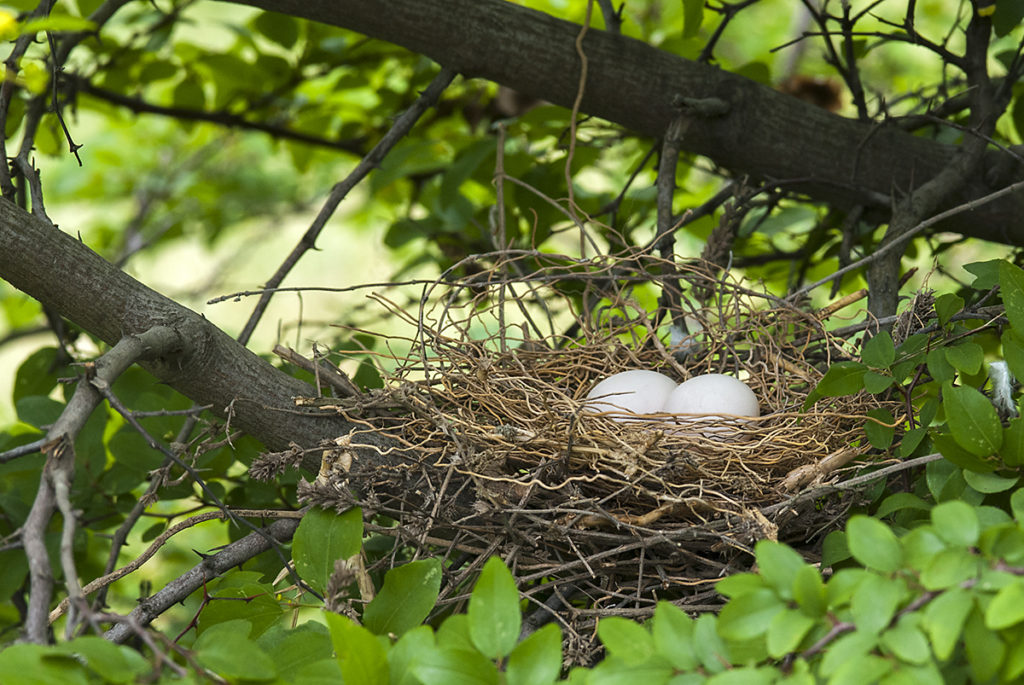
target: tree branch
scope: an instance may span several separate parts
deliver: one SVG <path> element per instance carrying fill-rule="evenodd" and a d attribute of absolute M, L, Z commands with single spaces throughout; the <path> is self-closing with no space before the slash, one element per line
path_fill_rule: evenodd
<path fill-rule="evenodd" d="M 74 467 L 73 441 L 103 398 L 93 385 L 93 379 L 111 383 L 127 368 L 141 359 L 154 356 L 172 357 L 180 342 L 172 329 L 157 326 L 143 333 L 126 335 L 109 351 L 97 360 L 87 365 L 85 374 L 78 384 L 74 394 L 57 420 L 47 433 L 46 459 L 37 494 L 22 530 L 22 540 L 30 571 L 30 595 L 24 630 L 26 640 L 37 643 L 48 642 L 48 611 L 53 592 L 54 579 L 45 542 L 46 533 L 55 508 L 59 505 L 64 515 L 64 531 L 61 544 L 61 556 L 72 602 L 80 595 L 71 550 L 75 518 L 71 509 L 68 494 Z"/>
<path fill-rule="evenodd" d="M 230 544 L 216 554 L 206 558 L 190 570 L 141 602 L 129 615 L 129 621 L 119 623 L 105 633 L 104 637 L 116 643 L 122 643 L 133 635 L 132 624 L 146 626 L 170 607 L 186 598 L 205 583 L 272 547 L 268 537 L 279 543 L 290 541 L 299 524 L 299 519 L 279 519 L 268 527 L 263 535 L 254 532 Z"/>
<path fill-rule="evenodd" d="M 845 209 L 864 204 L 872 221 L 888 217 L 891 197 L 905 193 L 936 175 L 954 159 L 957 147 L 910 135 L 896 126 L 849 120 L 729 72 L 680 58 L 632 38 L 592 29 L 582 43 L 588 62 L 587 87 L 579 109 L 654 138 L 660 137 L 675 114 L 671 101 L 678 95 L 699 98 L 719 98 L 731 106 L 727 115 L 693 122 L 682 149 L 704 155 L 734 172 L 762 180 L 794 180 L 787 188 Z M 571 108 L 578 85 L 578 58 L 574 45 L 581 26 L 502 0 L 390 0 L 384 13 L 378 5 L 357 0 L 231 0 L 237 4 L 258 7 L 343 27 L 408 48 L 467 76 L 484 78 L 556 104 Z M 969 217 L 953 216 L 940 228 L 991 241 L 1024 244 L 1024 231 L 1017 218 L 1024 214 L 1024 193 L 1015 193 Z M 991 186 L 980 173 L 943 201 L 939 211 L 983 195 L 1024 177 L 1018 166 L 1006 182 Z M 984 165 L 991 166 L 1003 153 L 988 150 Z"/>
<path fill-rule="evenodd" d="M 414 125 L 425 112 L 436 103 L 441 94 L 457 75 L 449 69 L 442 69 L 414 103 L 398 117 L 393 126 L 360 162 L 346 178 L 334 185 L 315 219 L 300 240 L 266 284 L 265 289 L 238 339 L 243 344 L 247 343 L 266 309 L 277 287 L 306 252 L 315 247 L 316 240 L 339 205 L 352 189 L 376 168 L 396 144 L 411 131 Z"/>
<path fill-rule="evenodd" d="M 293 397 L 315 395 L 312 386 L 291 377 L 248 350 L 203 317 L 143 285 L 108 262 L 79 241 L 7 201 L 0 198 L 0 277 L 102 340 L 113 345 L 126 334 L 141 332 L 159 324 L 174 329 L 182 342 L 181 353 L 172 358 L 160 358 L 141 364 L 150 374 L 199 404 L 213 406 L 213 411 L 223 416 L 228 407 L 233 407 L 232 425 L 259 439 L 271 450 L 285 449 L 293 441 L 305 447 L 315 447 L 320 441 L 345 434 L 353 427 L 338 417 L 318 415 L 296 408 Z M 320 463 L 312 456 L 306 466 L 315 472 Z M 372 457 L 379 465 L 381 456 Z"/>
<path fill-rule="evenodd" d="M 330 139 L 281 126 L 251 120 L 245 117 L 224 111 L 210 111 L 181 107 L 160 106 L 149 102 L 142 98 L 125 95 L 97 86 L 87 79 L 70 74 L 65 74 L 61 76 L 77 91 L 125 108 L 135 113 L 155 114 L 185 121 L 200 121 L 212 123 L 231 128 L 260 131 L 268 134 L 275 139 L 291 140 L 311 145 L 343 151 L 356 155 L 362 155 L 364 151 L 364 141 L 360 139 Z"/>

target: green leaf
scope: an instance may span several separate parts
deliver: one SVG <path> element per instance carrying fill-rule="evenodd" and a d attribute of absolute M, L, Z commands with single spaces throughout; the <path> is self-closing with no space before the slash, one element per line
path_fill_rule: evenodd
<path fill-rule="evenodd" d="M 1015 520 L 1019 522 L 1024 522 L 1024 488 L 1013 491 L 1010 500 L 1011 508 Z"/>
<path fill-rule="evenodd" d="M 322 594 L 325 590 L 327 582 L 334 570 L 335 561 L 348 559 L 357 554 L 361 545 L 363 529 L 362 511 L 357 507 L 348 510 L 340 515 L 334 512 L 315 508 L 308 511 L 303 517 L 293 538 L 292 553 L 296 570 L 300 576 L 316 590 Z"/>
<path fill-rule="evenodd" d="M 998 558 L 1010 565 L 1016 565 L 1024 560 L 1024 530 L 1008 515 L 1001 509 L 986 507 L 981 511 L 994 511 L 1002 520 L 990 522 L 986 515 L 982 533 L 979 539 L 978 548 L 983 556 Z"/>
<path fill-rule="evenodd" d="M 911 530 L 901 538 L 904 550 L 904 561 L 907 568 L 919 571 L 923 570 L 933 559 L 935 555 L 946 549 L 946 545 L 931 526 L 921 526 Z"/>
<path fill-rule="evenodd" d="M 905 432 L 901 441 L 899 449 L 899 456 L 904 458 L 912 456 L 927 435 L 929 429 L 925 427 L 918 427 Z"/>
<path fill-rule="evenodd" d="M 926 357 L 926 365 L 929 373 L 936 382 L 943 383 L 954 380 L 956 374 L 956 370 L 948 360 L 943 347 L 939 347 L 929 351 Z"/>
<path fill-rule="evenodd" d="M 515 645 L 520 631 L 521 621 L 518 590 L 511 573 L 499 557 L 491 557 L 484 565 L 469 600 L 468 614 L 471 640 L 485 657 L 494 659 L 506 657 Z"/>
<path fill-rule="evenodd" d="M 10 645 L 0 652 L 0 683 L 26 683 L 26 677 L 30 676 L 33 685 L 87 685 L 90 681 L 83 665 L 76 660 L 62 655 L 56 656 L 52 649 L 41 645 L 23 643 Z"/>
<path fill-rule="evenodd" d="M 946 359 L 951 365 L 959 371 L 968 375 L 974 375 L 979 372 L 984 361 L 984 351 L 980 345 L 972 342 L 965 342 L 958 345 L 943 348 Z"/>
<path fill-rule="evenodd" d="M 672 675 L 672 669 L 658 657 L 649 662 L 637 664 L 624 662 L 621 658 L 614 656 L 608 656 L 599 663 L 591 672 L 586 680 L 587 685 L 632 685 L 639 681 L 653 685 L 664 685 L 670 682 Z"/>
<path fill-rule="evenodd" d="M 272 658 L 279 674 L 289 674 L 298 671 L 303 665 L 325 659 L 329 659 L 335 670 L 338 670 L 333 655 L 333 649 L 329 632 L 324 624 L 312 620 L 292 628 L 287 628 L 279 624 L 274 626 L 259 636 L 255 643 Z"/>
<path fill-rule="evenodd" d="M 356 624 L 346 617 L 330 612 L 323 612 L 330 633 L 336 656 L 345 683 L 364 685 L 389 685 L 390 673 L 386 650 L 379 638 L 366 629 Z"/>
<path fill-rule="evenodd" d="M 435 683 L 447 685 L 497 685 L 500 681 L 498 670 L 492 662 L 478 652 L 447 648 L 440 648 L 420 655 L 412 664 L 411 671 L 422 683 Z"/>
<path fill-rule="evenodd" d="M 1024 675 L 1024 641 L 1016 640 L 1010 644 L 1006 659 L 1006 664 L 1001 675 L 1005 682 L 1019 682 L 1020 675 Z"/>
<path fill-rule="evenodd" d="M 872 394 L 878 394 L 888 389 L 894 382 L 894 378 L 888 374 L 884 374 L 868 370 L 863 377 L 863 384 L 866 391 Z"/>
<path fill-rule="evenodd" d="M 847 542 L 850 552 L 857 561 L 866 567 L 885 572 L 893 572 L 899 568 L 902 560 L 902 551 L 899 540 L 887 525 L 876 519 L 862 515 L 854 515 L 849 521 L 846 528 Z"/>
<path fill-rule="evenodd" d="M 822 547 L 822 556 L 821 567 L 827 568 L 832 566 L 851 557 L 846 535 L 845 531 L 832 531 L 825 537 Z"/>
<path fill-rule="evenodd" d="M 875 666 L 868 661 L 868 653 L 875 648 L 878 639 L 876 635 L 858 630 L 840 637 L 830 644 L 821 662 L 820 674 L 830 678 L 829 682 L 836 682 L 840 677 L 844 669 L 853 669 L 860 672 L 860 679 L 844 680 L 839 682 L 854 683 L 870 683 L 876 680 Z"/>
<path fill-rule="evenodd" d="M 206 630 L 223 623 L 244 619 L 251 627 L 251 637 L 255 638 L 264 632 L 281 618 L 285 610 L 277 601 L 270 586 L 251 582 L 244 583 L 239 586 L 226 586 L 223 582 L 211 593 L 214 600 L 203 612 L 202 620 L 198 627 L 198 633 L 203 634 Z"/>
<path fill-rule="evenodd" d="M 965 304 L 964 299 L 953 293 L 946 293 L 936 297 L 934 306 L 940 326 L 944 326 L 951 320 L 952 316 L 960 312 L 963 308 Z"/>
<path fill-rule="evenodd" d="M 867 417 L 876 421 L 869 420 L 865 422 L 865 432 L 871 445 L 877 449 L 883 450 L 888 449 L 891 445 L 895 435 L 895 429 L 893 425 L 895 420 L 890 411 L 883 408 L 876 408 L 867 412 Z"/>
<path fill-rule="evenodd" d="M 867 575 L 851 597 L 850 607 L 857 630 L 877 635 L 890 624 L 905 594 L 905 587 L 902 581 L 871 573 Z"/>
<path fill-rule="evenodd" d="M 995 7 L 992 16 L 992 25 L 996 36 L 1000 38 L 1008 34 L 1019 25 L 1024 15 L 1024 3 L 1019 0 L 1001 0 L 995 3 Z M 964 266 L 974 266 L 974 264 Z"/>
<path fill-rule="evenodd" d="M 43 431 L 45 427 L 54 423 L 64 410 L 65 405 L 48 397 L 42 396 L 27 396 L 18 400 L 15 404 L 16 412 L 19 420 Z"/>
<path fill-rule="evenodd" d="M 47 397 L 57 384 L 60 373 L 65 367 L 56 368 L 56 348 L 48 347 L 37 350 L 33 353 L 20 364 L 15 375 L 12 397 L 12 401 L 16 403 L 23 398 L 31 396 Z"/>
<path fill-rule="evenodd" d="M 931 512 L 931 520 L 936 533 L 949 544 L 970 547 L 976 544 L 980 530 L 978 519 L 973 507 L 960 500 L 954 500 L 935 505 Z"/>
<path fill-rule="evenodd" d="M 719 615 L 718 632 L 724 639 L 741 641 L 756 638 L 767 632 L 772 621 L 778 613 L 785 609 L 785 604 L 775 593 L 768 589 L 763 589 L 731 599 L 723 608 Z"/>
<path fill-rule="evenodd" d="M 717 582 L 715 588 L 718 593 L 727 597 L 733 597 L 760 589 L 766 587 L 766 579 L 759 574 L 746 572 L 740 572 L 729 575 Z"/>
<path fill-rule="evenodd" d="M 1019 417 L 1014 418 L 1009 421 L 1003 433 L 1003 442 L 999 455 L 1007 466 L 1019 466 L 1024 465 L 1024 417 Z"/>
<path fill-rule="evenodd" d="M 925 607 L 922 619 L 924 628 L 931 642 L 935 657 L 941 661 L 947 661 L 960 638 L 964 623 L 974 604 L 973 598 L 969 591 L 954 587 L 939 594 Z"/>
<path fill-rule="evenodd" d="M 855 394 L 864 387 L 863 378 L 868 369 L 865 365 L 858 362 L 848 361 L 840 361 L 832 364 L 824 376 L 819 382 L 815 390 L 819 395 L 827 397 Z"/>
<path fill-rule="evenodd" d="M 731 662 L 728 648 L 720 636 L 717 628 L 718 618 L 712 614 L 702 614 L 695 620 L 693 644 L 694 652 L 704 669 L 711 673 L 718 673 L 724 671 Z"/>
<path fill-rule="evenodd" d="M 139 72 L 138 77 L 139 82 L 146 83 L 173 78 L 178 75 L 179 71 L 177 66 L 167 61 L 155 59 L 146 63 Z"/>
<path fill-rule="evenodd" d="M 669 602 L 662 601 L 657 604 L 654 614 L 652 625 L 652 635 L 656 652 L 667 660 L 676 670 L 687 671 L 694 669 L 698 663 L 693 648 L 694 621 L 683 611 Z"/>
<path fill-rule="evenodd" d="M 599 622 L 597 628 L 597 634 L 608 653 L 630 664 L 640 664 L 647 661 L 655 652 L 654 642 L 651 634 L 642 626 L 634 621 L 620 617 L 613 616 L 602 618 Z"/>
<path fill-rule="evenodd" d="M 299 26 L 295 18 L 289 15 L 274 12 L 264 11 L 257 15 L 252 22 L 253 28 L 272 41 L 287 49 L 292 47 L 297 41 L 299 37 Z"/>
<path fill-rule="evenodd" d="M 278 672 L 272 659 L 249 637 L 250 627 L 248 621 L 236 620 L 218 624 L 206 630 L 198 637 L 193 646 L 198 662 L 219 676 L 232 679 L 243 679 L 260 681 L 273 680 Z"/>
<path fill-rule="evenodd" d="M 460 188 L 475 172 L 480 165 L 486 160 L 493 157 L 495 153 L 495 141 L 489 138 L 484 138 L 471 144 L 460 150 L 453 161 L 447 165 L 442 179 L 439 197 L 441 202 L 445 205 L 449 205 L 455 202 Z"/>
<path fill-rule="evenodd" d="M 1024 270 L 1006 261 L 1001 261 L 998 267 L 999 271 L 999 282 L 1002 298 L 1005 306 L 1006 314 L 1012 327 L 1019 333 L 1024 333 Z"/>
<path fill-rule="evenodd" d="M 471 651 L 477 651 L 470 637 L 470 628 L 469 619 L 466 614 L 453 614 L 444 619 L 437 631 L 436 638 L 439 647 L 446 647 Z"/>
<path fill-rule="evenodd" d="M 998 475 L 994 473 L 982 473 L 965 470 L 963 474 L 965 479 L 969 485 L 977 491 L 982 493 L 989 494 L 1004 492 L 1014 487 L 1020 480 L 1019 476 L 1006 477 Z M 1004 443 L 1004 451 L 1006 446 Z"/>
<path fill-rule="evenodd" d="M 985 625 L 980 611 L 972 611 L 965 624 L 964 637 L 965 651 L 973 678 L 973 682 L 981 683 L 988 682 L 998 673 L 1006 654 L 1006 645 L 1000 637 Z"/>
<path fill-rule="evenodd" d="M 1024 341 L 1021 337 L 1024 331 L 1019 332 L 1008 328 L 1003 333 L 1001 337 L 1002 355 L 1014 376 L 1018 378 L 1024 378 Z"/>
<path fill-rule="evenodd" d="M 770 656 L 777 659 L 781 658 L 797 649 L 800 644 L 816 623 L 814 619 L 799 610 L 787 609 L 777 614 L 773 619 L 769 627 L 767 635 L 767 648 Z"/>
<path fill-rule="evenodd" d="M 775 683 L 782 682 L 780 670 L 772 666 L 740 666 L 716 675 L 706 680 L 698 680 L 682 681 L 686 683 L 704 683 L 708 685 L 771 685 Z M 677 678 L 670 681 L 670 685 L 682 685 Z"/>
<path fill-rule="evenodd" d="M 825 597 L 825 586 L 818 569 L 805 563 L 797 572 L 793 580 L 793 598 L 804 613 L 809 616 L 817 618 L 823 616 L 827 608 Z"/>
<path fill-rule="evenodd" d="M 881 637 L 881 642 L 884 647 L 903 662 L 918 665 L 926 664 L 931 657 L 931 653 L 928 641 L 921 629 L 917 627 L 918 616 L 907 615 L 900 620 L 896 626 L 884 632 Z"/>
<path fill-rule="evenodd" d="M 366 607 L 363 618 L 364 625 L 371 631 L 379 635 L 393 634 L 397 636 L 421 624 L 433 608 L 439 593 L 442 572 L 440 559 L 432 558 L 412 562 L 408 564 L 390 569 L 385 575 L 383 586 L 378 594 Z"/>
<path fill-rule="evenodd" d="M 85 663 L 91 671 L 103 677 L 108 683 L 133 683 L 140 676 L 150 671 L 150 664 L 138 651 L 121 645 L 116 645 L 98 636 L 84 636 L 56 646 L 54 651 L 65 654 Z"/>
<path fill-rule="evenodd" d="M 988 399 L 975 388 L 964 386 L 953 387 L 948 381 L 943 388 L 943 403 L 948 423 L 954 438 L 959 445 L 976 456 L 983 457 L 997 452 L 1002 442 L 1002 427 L 997 412 Z"/>
<path fill-rule="evenodd" d="M 896 352 L 894 342 L 889 332 L 884 330 L 871 337 L 862 346 L 862 359 L 863 363 L 876 369 L 887 369 L 895 362 Z"/>
<path fill-rule="evenodd" d="M 562 638 L 560 629 L 554 624 L 548 624 L 530 635 L 513 649 L 509 656 L 506 672 L 506 685 L 534 685 L 555 682 L 560 676 L 562 664 Z"/>
<path fill-rule="evenodd" d="M 887 497 L 882 501 L 874 515 L 880 519 L 885 517 L 897 511 L 908 509 L 912 509 L 924 511 L 929 511 L 932 505 L 913 493 L 899 492 L 891 495 Z"/>
<path fill-rule="evenodd" d="M 964 269 L 976 277 L 970 287 L 979 290 L 989 290 L 998 284 L 999 280 L 999 265 L 1005 260 L 997 259 L 975 262 L 964 265 Z"/>
<path fill-rule="evenodd" d="M 42 31 L 61 32 L 87 32 L 96 30 L 96 24 L 88 19 L 67 15 L 54 15 L 29 21 L 21 25 L 19 31 L 20 35 L 31 35 Z"/>
<path fill-rule="evenodd" d="M 704 0 L 683 0 L 683 28 L 682 35 L 684 39 L 695 38 L 698 34 L 703 18 Z"/>
<path fill-rule="evenodd" d="M 172 96 L 172 100 L 175 107 L 196 110 L 204 110 L 206 97 L 199 77 L 193 74 L 187 75 L 177 85 L 174 89 Z"/>
<path fill-rule="evenodd" d="M 793 599 L 792 590 L 797 572 L 806 565 L 802 557 L 793 549 L 777 541 L 761 540 L 755 546 L 755 556 L 760 574 L 782 599 Z"/>
<path fill-rule="evenodd" d="M 1012 582 L 1001 588 L 992 599 L 985 611 L 985 626 L 993 630 L 1002 630 L 1018 624 L 1024 620 L 1024 580 L 1016 577 Z"/>
<path fill-rule="evenodd" d="M 920 580 L 923 587 L 928 590 L 942 590 L 956 586 L 966 581 L 974 579 L 979 575 L 981 561 L 965 548 L 958 547 L 943 550 L 932 556 L 926 563 L 920 574 Z"/>
<path fill-rule="evenodd" d="M 391 685 L 421 685 L 421 681 L 417 680 L 412 671 L 413 665 L 425 655 L 435 651 L 437 647 L 433 631 L 430 626 L 419 626 L 404 633 L 398 641 L 388 651 L 387 656 L 391 681 Z"/>
<path fill-rule="evenodd" d="M 950 433 L 936 433 L 931 434 L 932 442 L 937 451 L 943 455 L 947 461 L 958 467 L 979 472 L 989 472 L 995 469 L 995 464 L 978 457 L 962 447 L 958 443 Z M 932 495 L 938 495 L 934 491 Z"/>

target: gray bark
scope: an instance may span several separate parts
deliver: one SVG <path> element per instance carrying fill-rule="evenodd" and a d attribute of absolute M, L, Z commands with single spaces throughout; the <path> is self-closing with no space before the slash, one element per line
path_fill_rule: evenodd
<path fill-rule="evenodd" d="M 345 434 L 351 426 L 338 418 L 306 415 L 296 409 L 292 397 L 316 395 L 313 388 L 273 367 L 198 314 L 145 286 L 114 266 L 79 241 L 7 201 L 0 198 L 0 274 L 6 281 L 112 346 L 126 334 L 141 333 L 161 324 L 176 331 L 183 345 L 178 355 L 140 364 L 155 377 L 201 405 L 212 404 L 215 412 L 225 419 L 227 407 L 234 407 L 230 425 L 260 439 L 271 449 L 285 449 L 291 440 L 305 447 L 315 446 L 319 440 Z M 318 459 L 309 462 L 316 467 Z"/>

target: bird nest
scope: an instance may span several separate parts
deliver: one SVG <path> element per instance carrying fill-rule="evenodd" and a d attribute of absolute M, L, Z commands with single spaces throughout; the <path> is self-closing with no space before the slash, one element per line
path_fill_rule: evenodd
<path fill-rule="evenodd" d="M 380 517 L 369 528 L 400 539 L 401 545 L 462 558 L 441 600 L 461 597 L 459 568 L 477 569 L 469 560 L 499 553 L 514 569 L 528 597 L 582 617 L 590 615 L 568 598 L 580 593 L 626 615 L 650 613 L 657 598 L 676 597 L 690 604 L 711 601 L 710 584 L 735 566 L 758 538 L 793 537 L 804 540 L 827 528 L 847 503 L 799 497 L 801 491 L 842 475 L 872 450 L 864 432 L 867 411 L 883 406 L 899 417 L 900 404 L 863 393 L 805 404 L 830 361 L 851 355 L 848 341 L 832 339 L 815 313 L 714 273 L 705 264 L 687 267 L 650 257 L 586 261 L 531 251 L 494 258 L 470 277 L 427 283 L 412 307 L 399 306 L 386 292 L 372 296 L 413 332 L 389 339 L 393 368 L 385 388 L 355 397 L 314 401 L 324 410 L 338 413 L 360 428 L 337 440 L 316 482 L 302 484 L 299 495 L 310 503 L 340 507 L 357 503 Z M 657 370 L 680 382 L 703 373 L 725 373 L 743 380 L 759 398 L 761 416 L 739 423 L 723 420 L 685 429 L 665 414 L 624 422 L 583 408 L 587 393 L 600 379 L 627 369 Z M 353 468 L 360 458 L 352 445 L 375 443 L 374 468 Z M 681 307 L 683 288 L 691 305 Z"/>

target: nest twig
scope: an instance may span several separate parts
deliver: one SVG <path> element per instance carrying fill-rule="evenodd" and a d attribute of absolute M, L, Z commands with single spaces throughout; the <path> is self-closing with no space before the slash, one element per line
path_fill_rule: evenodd
<path fill-rule="evenodd" d="M 803 405 L 832 359 L 845 353 L 845 341 L 832 339 L 814 315 L 725 278 L 716 278 L 702 265 L 672 268 L 650 255 L 632 255 L 630 260 L 581 260 L 525 251 L 494 256 L 492 267 L 467 281 L 437 283 L 424 287 L 417 312 L 403 311 L 383 293 L 376 299 L 416 331 L 407 337 L 408 352 L 396 353 L 389 386 L 361 398 L 332 400 L 330 408 L 370 431 L 386 433 L 396 446 L 388 457 L 400 467 L 363 472 L 356 483 L 345 467 L 300 488 L 303 499 L 320 505 L 349 506 L 357 490 L 364 509 L 399 522 L 378 531 L 398 538 L 400 548 L 448 556 L 448 575 L 441 604 L 463 601 L 467 581 L 484 557 L 499 553 L 514 569 L 525 596 L 535 603 L 538 617 L 558 615 L 566 628 L 582 637 L 593 614 L 649 615 L 657 599 L 672 598 L 691 608 L 716 603 L 710 583 L 733 570 L 757 539 L 778 537 L 780 524 L 804 538 L 829 526 L 850 503 L 831 501 L 779 509 L 795 489 L 836 477 L 837 470 L 872 450 L 863 432 L 866 412 L 883 405 L 900 419 L 901 403 L 861 394 Z M 761 417 L 701 424 L 697 431 L 664 414 L 626 423 L 584 410 L 581 402 L 597 380 L 630 368 L 656 369 L 680 381 L 702 373 L 727 373 L 742 379 L 759 397 Z M 692 339 L 674 342 L 661 324 L 638 303 L 663 272 L 716 293 L 708 305 L 685 313 L 703 327 Z"/>

